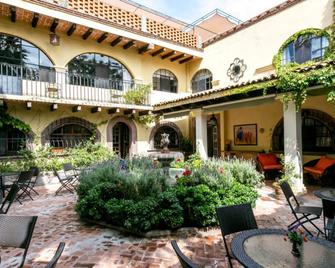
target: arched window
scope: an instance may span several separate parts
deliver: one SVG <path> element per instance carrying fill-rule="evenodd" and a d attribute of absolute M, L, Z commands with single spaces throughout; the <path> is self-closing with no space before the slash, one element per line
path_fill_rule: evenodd
<path fill-rule="evenodd" d="M 325 54 L 325 52 L 329 45 L 329 39 L 325 36 L 316 36 L 311 34 L 309 35 L 301 35 L 295 40 L 291 42 L 284 48 L 282 58 L 282 64 L 286 64 L 294 62 L 300 64 L 310 60 L 319 60 L 323 58 Z"/>
<path fill-rule="evenodd" d="M 17 76 L 22 77 L 26 79 L 47 82 L 55 82 L 55 75 L 52 62 L 44 52 L 37 47 L 31 43 L 24 40 L 18 37 L 5 34 L 0 34 L 0 75 L 13 76 Z M 14 87 L 14 79 L 11 86 Z M 4 83 L 3 80 L 1 84 L 0 85 Z M 5 87 L 4 85 L 1 87 Z"/>
<path fill-rule="evenodd" d="M 173 128 L 169 126 L 164 126 L 159 127 L 155 133 L 154 138 L 154 148 L 156 149 L 160 149 L 161 147 L 160 143 L 162 137 L 160 136 L 164 133 L 169 134 L 169 137 L 170 143 L 168 147 L 171 149 L 178 149 L 180 145 L 180 138 L 176 130 Z"/>
<path fill-rule="evenodd" d="M 193 93 L 211 89 L 212 87 L 212 73 L 207 69 L 202 69 L 204 70 L 200 70 L 193 76 L 192 81 L 192 89 Z"/>
<path fill-rule="evenodd" d="M 164 91 L 166 92 L 177 93 L 178 82 L 176 77 L 171 71 L 164 69 L 158 69 L 153 75 L 153 90 Z"/>
<path fill-rule="evenodd" d="M 14 155 L 18 153 L 18 151 L 26 147 L 27 138 L 25 134 L 19 130 L 8 126 L 0 128 L 0 156 Z"/>
<path fill-rule="evenodd" d="M 88 139 L 92 137 L 92 132 L 86 128 L 80 125 L 74 124 L 69 124 L 58 128 L 51 133 L 50 138 L 50 144 L 52 147 L 61 148 L 66 148 L 73 147 L 88 140 Z"/>
<path fill-rule="evenodd" d="M 105 55 L 93 53 L 86 53 L 78 56 L 71 60 L 68 64 L 68 68 L 70 79 L 70 83 L 76 85 L 95 87 L 104 88 L 108 88 L 120 90 L 131 86 L 133 82 L 133 79 L 130 73 L 125 66 L 113 58 Z"/>
<path fill-rule="evenodd" d="M 308 152 L 317 152 L 322 153 L 335 151 L 335 120 L 328 115 L 320 111 L 316 110 L 311 110 L 307 109 L 302 111 L 302 141 L 303 151 Z M 283 119 L 277 125 L 274 130 L 272 139 L 273 147 L 274 151 L 284 151 L 284 132 Z"/>

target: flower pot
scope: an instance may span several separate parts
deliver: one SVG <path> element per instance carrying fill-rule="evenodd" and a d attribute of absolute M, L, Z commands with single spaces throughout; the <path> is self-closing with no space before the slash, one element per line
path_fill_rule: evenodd
<path fill-rule="evenodd" d="M 185 170 L 184 168 L 169 168 L 169 176 L 172 182 L 174 183 L 176 182 L 176 178 L 184 177 L 183 176 L 183 174 Z"/>
<path fill-rule="evenodd" d="M 277 182 L 275 182 L 271 185 L 273 185 L 275 192 L 275 198 L 278 200 L 284 200 L 285 198 L 285 197 L 279 183 Z"/>
<path fill-rule="evenodd" d="M 293 256 L 297 257 L 301 257 L 299 256 L 301 255 L 298 247 L 298 243 L 295 241 L 293 241 L 292 244 L 292 248 L 291 252 Z"/>

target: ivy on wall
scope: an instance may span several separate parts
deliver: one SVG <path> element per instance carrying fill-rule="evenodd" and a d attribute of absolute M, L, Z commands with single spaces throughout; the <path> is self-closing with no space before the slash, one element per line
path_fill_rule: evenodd
<path fill-rule="evenodd" d="M 7 112 L 5 108 L 0 108 L 0 128 L 9 126 L 22 132 L 26 134 L 30 132 L 31 130 L 30 126 L 18 119 L 13 117 L 7 113 Z"/>

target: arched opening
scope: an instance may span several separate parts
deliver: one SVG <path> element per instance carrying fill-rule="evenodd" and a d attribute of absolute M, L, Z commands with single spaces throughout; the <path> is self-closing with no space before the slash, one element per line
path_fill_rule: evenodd
<path fill-rule="evenodd" d="M 10 126 L 4 126 L 0 128 L 0 156 L 5 156 L 16 155 L 21 149 L 25 149 L 27 144 L 27 135 L 21 131 Z"/>
<path fill-rule="evenodd" d="M 194 93 L 207 90 L 212 89 L 212 73 L 207 69 L 204 69 L 200 70 L 193 76 L 192 81 L 192 92 Z"/>
<path fill-rule="evenodd" d="M 177 93 L 178 86 L 178 82 L 176 77 L 171 71 L 164 69 L 158 69 L 153 75 L 153 90 L 168 92 L 173 93 Z"/>
<path fill-rule="evenodd" d="M 161 144 L 160 146 L 161 139 L 161 135 L 164 133 L 169 134 L 169 138 L 170 142 L 168 148 L 172 150 L 179 150 L 183 136 L 179 128 L 175 123 L 171 122 L 163 122 L 159 124 L 158 124 L 152 129 L 149 140 L 151 148 L 157 149 L 161 149 Z"/>
<path fill-rule="evenodd" d="M 219 155 L 219 133 L 218 118 L 213 114 L 207 122 L 207 141 L 208 157 L 218 157 Z"/>
<path fill-rule="evenodd" d="M 322 153 L 329 153 L 335 151 L 335 119 L 329 115 L 323 112 L 318 110 L 308 109 L 303 109 L 302 112 L 302 146 L 303 152 Z M 282 118 L 277 124 L 273 131 L 272 140 L 272 147 L 274 151 L 284 151 L 284 123 Z"/>
<path fill-rule="evenodd" d="M 122 122 L 118 122 L 113 128 L 113 152 L 121 158 L 125 158 L 129 156 L 130 150 L 130 130 L 128 126 L 124 123 Z"/>
<path fill-rule="evenodd" d="M 115 59 L 109 56 L 101 54 L 95 53 L 84 53 L 73 58 L 67 65 L 69 74 L 69 83 L 75 85 L 102 88 L 106 88 L 118 90 L 123 90 L 131 87 L 133 83 L 133 78 L 131 74 L 125 66 Z"/>

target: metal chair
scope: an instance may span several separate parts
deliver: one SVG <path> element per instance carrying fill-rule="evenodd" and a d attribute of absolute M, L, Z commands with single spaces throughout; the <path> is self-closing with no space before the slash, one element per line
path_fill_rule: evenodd
<path fill-rule="evenodd" d="M 257 223 L 250 203 L 246 204 L 228 206 L 225 206 L 217 208 L 217 214 L 219 221 L 223 238 L 224 244 L 226 251 L 230 267 L 233 267 L 231 260 L 233 257 L 230 252 L 226 239 L 226 236 L 234 233 L 246 230 L 254 229 L 258 229 Z"/>
<path fill-rule="evenodd" d="M 327 237 L 329 241 L 335 242 L 335 221 L 333 221 L 333 225 L 328 237 Z"/>
<path fill-rule="evenodd" d="M 1 206 L 0 210 L 0 214 L 7 214 L 8 211 L 16 197 L 17 194 L 19 190 L 19 186 L 17 184 L 13 184 L 10 189 L 8 193 Z"/>
<path fill-rule="evenodd" d="M 8 247 L 12 247 L 24 249 L 24 251 L 21 262 L 19 267 L 23 267 L 26 257 L 35 226 L 37 220 L 37 216 L 16 216 L 0 215 L 0 246 Z"/>
<path fill-rule="evenodd" d="M 73 177 L 73 183 L 77 182 L 79 179 L 79 172 L 73 167 L 72 163 L 64 163 L 63 166 L 63 170 L 66 176 L 69 177 Z"/>
<path fill-rule="evenodd" d="M 33 171 L 31 170 L 27 171 L 20 172 L 20 173 L 16 182 L 15 183 L 19 186 L 19 190 L 22 192 L 18 195 L 16 200 L 18 200 L 21 205 L 21 203 L 20 199 L 22 199 L 26 196 L 28 196 L 32 201 L 33 199 L 30 193 L 30 183 L 33 176 Z"/>
<path fill-rule="evenodd" d="M 314 226 L 318 231 L 318 233 L 324 234 L 323 233 L 316 225 L 315 225 L 313 221 L 320 218 L 320 217 L 322 213 L 322 208 L 320 207 L 308 206 L 301 206 L 298 201 L 293 192 L 288 182 L 285 181 L 280 184 L 282 190 L 284 194 L 292 212 L 296 220 L 288 225 L 288 229 L 291 229 L 296 227 L 301 226 L 305 229 L 308 234 L 312 235 L 312 233 L 303 225 L 308 222 Z M 292 203 L 292 199 L 296 204 L 295 207 Z M 299 214 L 303 215 L 299 217 L 298 214 Z"/>
<path fill-rule="evenodd" d="M 65 247 L 65 243 L 63 242 L 61 242 L 58 247 L 55 254 L 48 264 L 44 267 L 47 268 L 52 268 L 56 267 L 56 265 Z"/>
<path fill-rule="evenodd" d="M 56 169 L 53 169 L 55 176 L 57 176 L 58 180 L 61 185 L 57 190 L 55 194 L 56 195 L 62 191 L 64 189 L 68 190 L 70 193 L 74 193 L 74 187 L 73 183 L 74 177 L 70 176 L 71 177 L 66 176 L 65 172 L 63 177 Z"/>
<path fill-rule="evenodd" d="M 38 177 L 40 173 L 40 172 L 39 168 L 35 167 L 32 167 L 31 170 L 33 172 L 33 176 L 30 182 L 29 187 L 29 192 L 33 192 L 37 195 L 39 195 L 37 191 L 34 188 L 38 179 Z"/>
<path fill-rule="evenodd" d="M 198 268 L 198 266 L 193 263 L 192 262 L 189 258 L 184 255 L 180 249 L 176 241 L 172 239 L 171 244 L 178 258 L 180 263 L 183 268 Z"/>
<path fill-rule="evenodd" d="M 325 237 L 327 238 L 330 233 L 332 229 L 332 227 L 335 221 L 334 222 L 335 210 L 335 202 L 330 200 L 324 199 L 322 199 L 323 209 L 323 213 L 324 227 Z"/>

